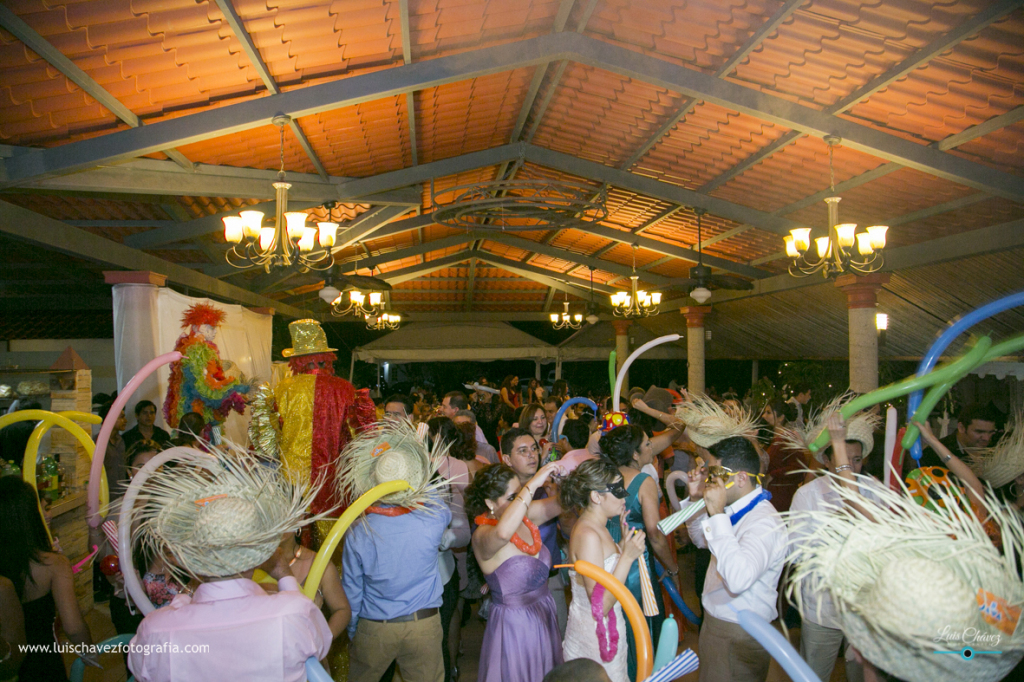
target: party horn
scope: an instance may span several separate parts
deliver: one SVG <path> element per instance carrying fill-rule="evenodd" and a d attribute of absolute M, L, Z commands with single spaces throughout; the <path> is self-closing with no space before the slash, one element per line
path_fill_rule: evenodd
<path fill-rule="evenodd" d="M 411 488 L 408 482 L 399 480 L 379 484 L 362 495 L 351 505 L 345 511 L 334 524 L 316 555 L 303 586 L 302 591 L 309 599 L 314 599 L 327 566 L 342 537 L 352 523 L 370 506 L 381 498 L 392 493 Z"/>
<path fill-rule="evenodd" d="M 674 531 L 694 516 L 704 510 L 706 506 L 706 502 L 703 498 L 685 505 L 677 512 L 667 517 L 658 523 L 658 527 L 661 532 L 666 535 Z M 732 480 L 725 485 L 726 489 L 730 488 L 735 484 Z"/>
<path fill-rule="evenodd" d="M 638 564 L 644 615 L 647 617 L 652 617 L 656 616 L 660 613 L 657 603 L 648 566 L 644 556 L 637 559 Z"/>
<path fill-rule="evenodd" d="M 557 565 L 552 568 L 571 568 L 581 575 L 590 578 L 605 587 L 619 602 L 632 627 L 636 646 L 636 682 L 646 680 L 651 674 L 653 666 L 653 645 L 650 630 L 640 606 L 627 587 L 606 570 L 588 562 L 579 560 L 572 564 Z"/>

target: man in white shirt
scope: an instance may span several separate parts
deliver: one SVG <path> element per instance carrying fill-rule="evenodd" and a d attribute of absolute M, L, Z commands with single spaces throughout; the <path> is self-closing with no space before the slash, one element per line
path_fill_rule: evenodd
<path fill-rule="evenodd" d="M 802 620 L 800 654 L 820 679 L 829 680 L 844 640 L 835 607 L 828 593 L 807 582 L 803 584 L 801 591 L 801 614 Z M 846 427 L 845 439 L 848 468 L 856 477 L 861 495 L 875 503 L 881 502 L 874 490 L 881 488 L 881 483 L 870 477 L 861 475 L 864 457 L 873 449 L 873 419 L 863 414 L 853 418 Z M 794 513 L 805 512 L 825 512 L 841 508 L 842 502 L 836 487 L 840 483 L 829 476 L 822 476 L 798 489 L 794 496 L 790 511 Z M 799 515 L 789 519 L 790 541 L 792 549 L 804 548 L 810 542 L 809 537 L 822 522 Z M 815 457 L 832 471 L 838 473 L 832 445 L 815 453 Z M 863 677 L 862 666 L 854 660 L 846 658 L 847 679 L 859 679 Z"/>
<path fill-rule="evenodd" d="M 788 538 L 785 524 L 769 501 L 770 496 L 759 484 L 761 462 L 753 443 L 745 436 L 732 436 L 708 447 L 709 476 L 705 483 L 703 471 L 695 470 L 687 476 L 691 502 L 704 497 L 707 510 L 686 523 L 690 537 L 696 546 L 709 548 L 712 554 L 701 599 L 705 614 L 699 640 L 700 682 L 764 682 L 771 662 L 769 653 L 738 624 L 737 612 L 746 609 L 771 622 L 777 617 L 777 588 L 786 555 Z"/>

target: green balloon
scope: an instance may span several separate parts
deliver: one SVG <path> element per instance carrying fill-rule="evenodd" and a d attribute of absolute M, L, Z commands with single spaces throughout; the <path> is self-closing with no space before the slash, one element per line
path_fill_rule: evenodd
<path fill-rule="evenodd" d="M 616 350 L 612 350 L 609 355 L 608 369 L 610 385 L 610 391 L 614 391 L 616 380 L 616 368 L 617 352 Z M 612 411 L 617 411 L 618 406 L 612 406 Z"/>
<path fill-rule="evenodd" d="M 991 346 L 991 339 L 987 336 L 981 338 L 968 354 L 921 377 L 913 376 L 858 397 L 848 403 L 839 411 L 845 420 L 861 410 L 905 394 L 956 378 L 968 372 L 982 360 Z M 827 430 L 823 430 L 808 448 L 812 452 L 816 452 L 829 443 L 829 435 Z"/>

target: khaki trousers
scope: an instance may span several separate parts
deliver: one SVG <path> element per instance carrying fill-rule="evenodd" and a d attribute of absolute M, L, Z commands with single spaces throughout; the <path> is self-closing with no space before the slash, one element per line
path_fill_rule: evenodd
<path fill-rule="evenodd" d="M 739 624 L 717 619 L 709 615 L 706 610 L 699 637 L 699 682 L 764 682 L 767 676 L 771 659 L 769 654 L 754 638 L 747 634 Z"/>
<path fill-rule="evenodd" d="M 843 649 L 846 640 L 841 630 L 827 627 L 803 619 L 801 626 L 800 654 L 819 678 L 825 682 L 830 680 L 836 661 Z M 863 669 L 855 660 L 846 660 L 846 677 L 849 682 L 857 682 L 863 679 Z"/>
<path fill-rule="evenodd" d="M 426 619 L 399 623 L 380 623 L 359 619 L 356 634 L 350 645 L 350 659 L 349 682 L 378 682 L 393 661 L 397 661 L 404 682 L 443 682 L 445 677 L 442 658 L 442 630 L 440 617 L 436 614 Z"/>

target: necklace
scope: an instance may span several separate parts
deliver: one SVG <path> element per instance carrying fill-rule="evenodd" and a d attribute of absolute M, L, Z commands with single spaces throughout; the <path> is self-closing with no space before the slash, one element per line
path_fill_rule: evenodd
<path fill-rule="evenodd" d="M 531 533 L 533 544 L 529 545 L 521 538 L 517 531 L 512 537 L 512 544 L 525 554 L 535 556 L 539 553 L 542 547 L 542 542 L 540 532 L 537 526 L 528 519 L 524 517 L 523 522 Z M 475 523 L 479 526 L 486 525 L 497 526 L 498 520 L 482 514 L 475 518 Z"/>
<path fill-rule="evenodd" d="M 376 514 L 391 517 L 396 517 L 410 513 L 413 509 L 398 506 L 386 507 L 371 506 L 366 509 L 366 513 Z"/>
<path fill-rule="evenodd" d="M 618 649 L 619 636 L 614 608 L 609 612 L 607 619 L 608 623 L 606 628 L 603 612 L 603 597 L 606 589 L 599 582 L 595 587 L 591 597 L 591 612 L 596 624 L 596 630 L 600 654 L 603 661 L 607 663 L 613 660 Z"/>

